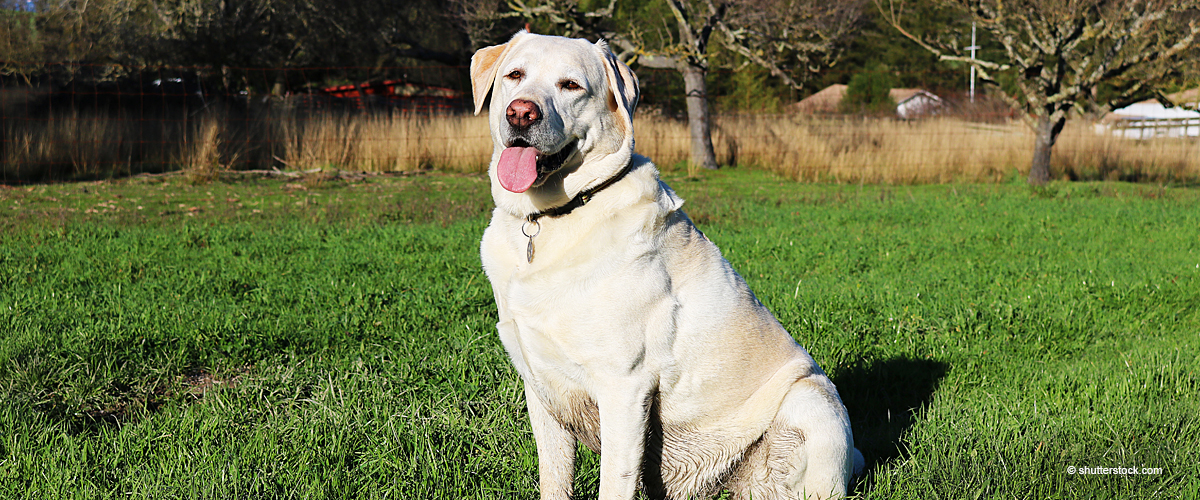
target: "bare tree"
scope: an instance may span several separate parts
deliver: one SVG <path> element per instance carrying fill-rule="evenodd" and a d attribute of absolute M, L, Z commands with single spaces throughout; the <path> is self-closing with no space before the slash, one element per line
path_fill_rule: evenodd
<path fill-rule="evenodd" d="M 756 65 L 766 69 L 785 84 L 797 90 L 801 90 L 805 77 L 835 65 L 841 57 L 849 39 L 858 28 L 865 0 L 851 0 L 832 2 L 820 1 L 742 0 L 736 9 L 731 9 L 728 16 L 717 24 L 723 35 L 720 40 L 725 48 L 744 57 Z"/>
<path fill-rule="evenodd" d="M 1091 105 L 1101 112 L 1156 94 L 1156 85 L 1177 74 L 1188 63 L 1186 57 L 1200 41 L 1200 0 L 939 0 L 942 5 L 956 9 L 987 31 L 1004 51 L 995 60 L 973 59 L 963 55 L 965 48 L 956 38 L 913 34 L 905 28 L 904 0 L 874 0 L 886 21 L 904 35 L 945 61 L 956 61 L 974 65 L 982 79 L 1015 108 L 1027 111 L 1023 116 L 1035 133 L 1034 156 L 1027 181 L 1037 186 L 1049 181 L 1051 152 L 1071 110 Z"/>
<path fill-rule="evenodd" d="M 646 50 L 643 44 L 634 42 L 640 39 L 638 32 L 631 32 L 628 37 L 613 36 L 612 43 L 621 49 L 620 57 L 646 67 L 672 69 L 680 72 L 683 77 L 689 126 L 690 146 L 692 161 L 696 166 L 707 169 L 718 169 L 711 137 L 711 118 L 709 112 L 707 87 L 705 79 L 710 68 L 709 53 L 710 38 L 728 12 L 729 3 L 724 2 L 717 4 L 706 0 L 707 15 L 702 14 L 695 5 L 679 0 L 667 0 L 675 21 L 674 43 L 655 51 Z"/>
<path fill-rule="evenodd" d="M 614 0 L 598 10 L 582 10 L 578 3 L 568 0 L 507 0 L 506 9 L 496 9 L 496 0 L 460 0 L 466 14 L 478 25 L 516 17 L 532 20 L 548 20 L 567 36 L 600 35 L 607 39 L 623 62 L 644 67 L 676 70 L 683 76 L 690 134 L 692 163 L 702 168 L 714 169 L 718 167 L 711 139 L 711 120 L 705 79 L 713 63 L 713 45 L 717 44 L 768 70 L 789 86 L 799 88 L 807 75 L 835 63 L 859 16 L 864 0 L 829 2 L 822 0 L 662 0 L 668 11 L 659 24 L 647 19 L 616 19 Z"/>

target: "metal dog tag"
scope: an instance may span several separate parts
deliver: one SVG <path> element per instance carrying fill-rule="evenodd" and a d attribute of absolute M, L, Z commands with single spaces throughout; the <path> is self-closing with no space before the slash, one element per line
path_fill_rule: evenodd
<path fill-rule="evenodd" d="M 527 220 L 522 223 L 521 230 L 524 236 L 528 237 L 527 252 L 527 262 L 531 263 L 534 257 L 534 249 L 533 238 L 539 234 L 540 234 L 540 223 L 535 219 L 531 220 Z M 531 235 L 526 229 L 526 224 L 532 224 L 536 227 L 536 231 Z"/>

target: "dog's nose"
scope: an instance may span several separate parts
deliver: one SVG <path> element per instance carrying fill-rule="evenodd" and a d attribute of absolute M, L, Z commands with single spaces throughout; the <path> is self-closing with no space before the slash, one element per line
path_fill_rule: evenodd
<path fill-rule="evenodd" d="M 537 121 L 541 119 L 542 115 L 538 106 L 534 103 L 530 101 L 521 99 L 514 99 L 507 108 L 506 114 L 507 121 L 511 126 L 522 129 L 527 128 Z"/>

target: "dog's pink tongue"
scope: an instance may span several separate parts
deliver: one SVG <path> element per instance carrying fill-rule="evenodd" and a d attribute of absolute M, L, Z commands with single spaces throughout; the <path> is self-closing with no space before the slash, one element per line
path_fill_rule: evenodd
<path fill-rule="evenodd" d="M 497 176 L 500 183 L 505 189 L 515 193 L 520 193 L 529 189 L 535 181 L 537 176 L 536 164 L 538 153 L 535 147 L 509 147 L 502 152 L 497 165 Z"/>

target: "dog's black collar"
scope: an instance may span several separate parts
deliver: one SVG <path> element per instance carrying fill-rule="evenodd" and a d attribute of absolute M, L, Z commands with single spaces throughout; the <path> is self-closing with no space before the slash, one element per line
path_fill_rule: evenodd
<path fill-rule="evenodd" d="M 526 221 L 530 222 L 534 222 L 543 217 L 549 217 L 553 218 L 563 216 L 588 203 L 595 194 L 611 186 L 623 178 L 632 170 L 633 164 L 632 158 L 621 171 L 601 184 L 579 193 L 566 204 L 531 214 L 526 217 Z"/>

